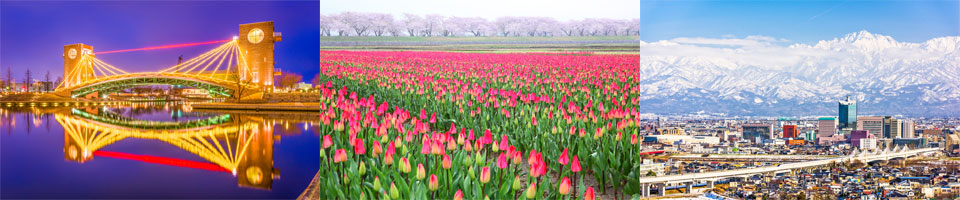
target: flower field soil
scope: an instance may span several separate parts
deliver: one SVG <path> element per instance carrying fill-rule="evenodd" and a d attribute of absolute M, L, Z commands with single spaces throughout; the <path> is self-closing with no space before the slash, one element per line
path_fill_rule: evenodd
<path fill-rule="evenodd" d="M 639 74 L 636 55 L 596 55 L 589 53 L 532 53 L 498 54 L 431 52 L 324 51 L 321 55 L 321 100 L 323 147 L 319 184 L 328 198 L 357 199 L 593 199 L 603 193 L 622 199 L 639 193 L 640 186 L 634 182 L 648 172 L 635 170 L 642 162 L 638 140 L 640 115 L 637 111 L 641 88 L 633 81 Z M 584 177 L 596 179 L 599 185 L 586 187 Z"/>

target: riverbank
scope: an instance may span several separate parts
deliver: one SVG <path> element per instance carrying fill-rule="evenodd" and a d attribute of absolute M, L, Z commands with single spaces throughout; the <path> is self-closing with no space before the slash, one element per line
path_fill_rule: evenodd
<path fill-rule="evenodd" d="M 298 200 L 302 200 L 319 199 L 321 190 L 319 189 L 320 185 L 319 180 L 320 175 L 320 171 L 319 170 L 310 183 L 297 199 Z"/>
<path fill-rule="evenodd" d="M 193 109 L 216 109 L 239 110 L 251 110 L 282 111 L 311 111 L 320 112 L 320 103 L 265 103 L 253 104 L 231 103 L 203 103 L 201 104 L 193 104 L 191 105 Z"/>
<path fill-rule="evenodd" d="M 8 107 L 15 107 L 13 106 L 23 107 L 27 106 L 31 107 L 35 107 L 39 106 L 43 107 L 50 106 L 85 106 L 108 105 L 120 105 L 129 104 L 132 102 L 124 101 L 0 101 L 0 105 Z"/>

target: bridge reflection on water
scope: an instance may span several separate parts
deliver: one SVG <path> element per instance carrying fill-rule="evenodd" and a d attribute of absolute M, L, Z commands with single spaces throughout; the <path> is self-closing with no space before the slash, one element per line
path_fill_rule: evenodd
<path fill-rule="evenodd" d="M 16 125 L 16 117 L 11 117 L 10 113 L 26 113 L 32 124 L 36 128 L 46 120 L 47 126 L 53 121 L 64 128 L 63 155 L 67 161 L 78 163 L 96 162 L 94 158 L 122 159 L 137 162 L 174 166 L 192 170 L 206 170 L 232 174 L 236 179 L 238 186 L 268 190 L 272 189 L 274 180 L 280 178 L 280 169 L 274 166 L 274 144 L 281 136 L 274 131 L 274 125 L 287 125 L 287 133 L 300 127 L 289 128 L 290 123 L 302 123 L 305 130 L 312 125 L 318 125 L 311 113 L 275 113 L 271 114 L 229 113 L 211 113 L 189 112 L 185 117 L 182 109 L 172 109 L 169 120 L 142 119 L 131 116 L 150 112 L 157 109 L 170 110 L 170 104 L 139 104 L 131 106 L 52 107 L 0 107 L 0 116 L 6 116 L 1 123 L 8 129 Z M 159 141 L 202 158 L 203 161 L 103 150 L 103 148 L 127 139 L 137 139 Z"/>

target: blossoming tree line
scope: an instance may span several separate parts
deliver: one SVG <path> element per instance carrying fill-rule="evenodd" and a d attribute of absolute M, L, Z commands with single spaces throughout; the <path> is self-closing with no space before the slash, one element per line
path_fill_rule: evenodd
<path fill-rule="evenodd" d="M 399 19 L 390 14 L 379 13 L 343 12 L 338 14 L 326 15 L 320 15 L 320 26 L 321 36 L 371 36 L 446 37 L 469 36 L 477 37 L 490 36 L 519 37 L 572 36 L 640 36 L 640 19 L 620 19 L 590 18 L 579 20 L 560 21 L 549 17 L 519 17 L 515 16 L 499 17 L 492 21 L 485 18 L 475 17 L 458 17 L 454 16 L 405 14 Z"/>

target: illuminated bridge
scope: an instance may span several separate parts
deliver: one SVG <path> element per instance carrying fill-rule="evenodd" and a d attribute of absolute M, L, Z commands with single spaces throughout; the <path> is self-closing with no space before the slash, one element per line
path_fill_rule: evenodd
<path fill-rule="evenodd" d="M 231 122 L 231 115 L 225 114 L 213 117 L 202 119 L 179 122 L 157 121 L 153 121 L 134 119 L 121 116 L 111 112 L 101 111 L 101 115 L 95 115 L 79 109 L 72 109 L 71 113 L 76 116 L 96 121 L 123 127 L 155 130 L 158 129 L 187 129 L 221 124 Z"/>
<path fill-rule="evenodd" d="M 163 129 L 142 128 L 144 126 L 134 123 L 117 123 L 119 120 L 103 120 L 111 118 L 75 109 L 69 114 L 56 114 L 55 118 L 64 128 L 64 155 L 67 160 L 83 163 L 92 159 L 96 156 L 132 160 L 160 164 L 230 173 L 237 177 L 239 185 L 257 188 L 271 189 L 274 176 L 278 176 L 278 172 L 273 166 L 273 127 L 261 118 L 234 118 L 227 114 L 194 121 L 179 122 L 192 125 L 167 126 Z M 208 162 L 203 162 L 161 157 L 99 150 L 103 147 L 128 138 L 133 138 L 163 141 L 198 156 Z M 211 122 L 204 125 L 204 121 Z"/>
<path fill-rule="evenodd" d="M 205 89 L 213 95 L 257 99 L 262 98 L 263 92 L 269 92 L 273 90 L 274 62 L 274 43 L 281 40 L 280 32 L 274 32 L 273 22 L 259 22 L 239 25 L 239 36 L 229 40 L 224 40 L 133 49 L 98 52 L 94 52 L 92 46 L 84 44 L 73 44 L 64 46 L 64 80 L 57 86 L 56 95 L 73 98 L 92 97 L 96 96 L 103 97 L 129 88 L 150 85 L 174 85 Z M 218 47 L 186 61 L 154 72 L 141 72 L 131 73 L 100 60 L 97 55 L 123 52 L 162 49 L 208 44 L 220 44 Z"/>

